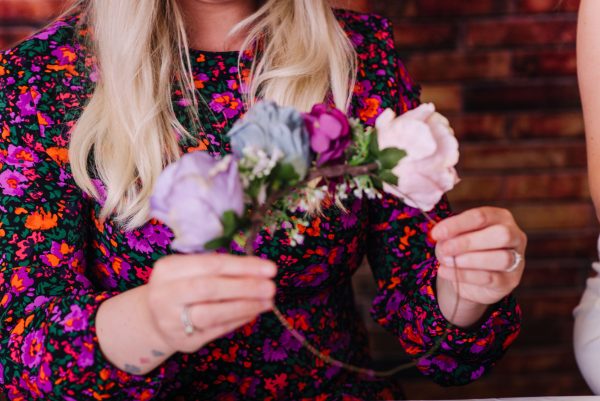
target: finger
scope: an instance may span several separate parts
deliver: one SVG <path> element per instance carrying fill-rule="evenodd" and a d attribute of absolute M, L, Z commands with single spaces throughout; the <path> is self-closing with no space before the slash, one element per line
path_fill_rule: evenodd
<path fill-rule="evenodd" d="M 202 331 L 216 330 L 220 327 L 229 325 L 232 323 L 242 321 L 250 321 L 254 319 L 262 313 L 273 309 L 273 303 L 269 301 L 233 301 L 220 303 L 193 305 L 189 306 L 190 319 L 194 326 Z"/>
<path fill-rule="evenodd" d="M 438 276 L 449 281 L 460 284 L 471 285 L 482 287 L 495 287 L 500 282 L 502 273 L 487 271 L 458 269 L 446 266 L 441 266 L 438 271 Z"/>
<path fill-rule="evenodd" d="M 216 327 L 208 329 L 201 334 L 211 340 L 208 341 L 212 341 L 218 338 L 223 337 L 253 321 L 257 317 L 249 317 L 226 323 L 222 325 L 214 326 Z"/>
<path fill-rule="evenodd" d="M 275 283 L 269 279 L 263 278 L 209 277 L 196 277 L 185 280 L 181 280 L 177 282 L 168 283 L 164 291 L 168 291 L 171 297 L 167 296 L 164 298 L 170 298 L 177 297 L 176 302 L 180 305 L 184 305 L 200 303 L 207 303 L 238 300 L 270 300 L 274 297 L 276 290 Z"/>
<path fill-rule="evenodd" d="M 459 255 L 455 257 L 446 257 L 442 263 L 446 266 L 451 267 L 456 267 L 461 269 L 505 272 L 515 264 L 515 253 L 511 250 L 491 250 L 493 251 L 472 252 Z"/>
<path fill-rule="evenodd" d="M 432 237 L 437 241 L 441 241 L 449 239 L 465 233 L 476 231 L 492 225 L 495 225 L 500 223 L 513 221 L 512 214 L 504 209 L 489 207 L 482 207 L 480 208 L 472 209 L 458 215 L 452 216 L 438 223 L 432 230 Z"/>
<path fill-rule="evenodd" d="M 516 228 L 504 225 L 494 225 L 489 227 L 481 229 L 481 230 L 460 235 L 451 239 L 439 242 L 436 247 L 436 253 L 444 265 L 452 263 L 446 263 L 445 258 L 473 252 L 515 248 L 522 248 L 521 237 Z"/>
<path fill-rule="evenodd" d="M 212 276 L 217 275 L 221 276 L 244 277 L 250 276 L 271 278 L 276 275 L 277 269 L 274 262 L 250 256 L 242 256 L 215 254 L 213 255 L 173 255 L 162 258 L 155 265 L 153 273 L 154 278 L 159 276 L 166 280 L 177 280 L 197 276 Z"/>

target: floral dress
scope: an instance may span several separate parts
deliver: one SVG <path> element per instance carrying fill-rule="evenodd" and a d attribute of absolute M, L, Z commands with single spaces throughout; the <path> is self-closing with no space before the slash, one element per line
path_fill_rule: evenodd
<path fill-rule="evenodd" d="M 173 234 L 156 219 L 129 233 L 110 219 L 99 220 L 100 203 L 83 194 L 72 178 L 68 157 L 69 132 L 91 94 L 96 74 L 82 40 L 86 33 L 73 16 L 58 21 L 11 50 L 0 54 L 0 388 L 10 400 L 276 400 L 356 400 L 401 398 L 401 392 L 395 380 L 382 380 L 360 376 L 326 365 L 305 350 L 269 313 L 191 354 L 177 354 L 146 376 L 131 375 L 113 366 L 101 353 L 95 327 L 95 315 L 102 301 L 147 282 L 154 262 L 169 252 Z M 276 301 L 290 323 L 318 348 L 338 359 L 365 366 L 370 364 L 366 332 L 354 304 L 351 279 L 366 255 L 379 289 L 372 305 L 373 319 L 393 333 L 408 354 L 417 358 L 427 352 L 449 327 L 437 304 L 434 285 L 437 267 L 429 223 L 420 212 L 385 194 L 381 200 L 349 198 L 344 212 L 334 205 L 325 205 L 323 215 L 306 220 L 293 215 L 298 229 L 305 238 L 303 245 L 292 247 L 285 231 L 261 232 L 257 252 L 278 264 Z M 396 56 L 390 23 L 381 17 L 337 10 L 338 19 L 357 48 L 359 68 L 351 114 L 370 126 L 384 109 L 390 107 L 401 113 L 417 105 L 419 93 Z M 493 306 L 477 326 L 466 330 L 453 328 L 437 352 L 417 363 L 420 371 L 442 385 L 461 385 L 481 377 L 498 360 L 519 333 L 520 311 L 512 296 Z M 238 73 L 238 52 L 215 53 L 190 50 L 196 87 L 206 101 L 201 108 L 202 127 L 196 143 L 181 143 L 182 151 L 206 151 L 217 156 L 231 151 L 225 134 L 244 111 Z M 173 93 L 176 112 L 183 123 L 188 124 L 181 93 Z M 441 220 L 451 212 L 445 200 L 430 215 Z M 240 75 L 247 75 L 253 54 L 243 54 Z"/>

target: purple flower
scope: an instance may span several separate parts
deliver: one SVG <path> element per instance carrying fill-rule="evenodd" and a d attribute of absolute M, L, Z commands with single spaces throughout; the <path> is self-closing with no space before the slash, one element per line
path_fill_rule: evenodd
<path fill-rule="evenodd" d="M 77 365 L 82 368 L 85 368 L 93 365 L 94 361 L 94 356 L 95 346 L 91 336 L 85 336 L 84 338 L 78 337 L 74 340 L 73 345 L 78 351 L 77 360 Z"/>
<path fill-rule="evenodd" d="M 80 306 L 76 305 L 71 305 L 71 312 L 63 319 L 62 324 L 66 332 L 70 332 L 79 331 L 86 329 L 88 325 L 89 312 L 85 310 L 82 310 Z"/>
<path fill-rule="evenodd" d="M 68 45 L 64 45 L 59 47 L 52 51 L 52 55 L 58 59 L 59 65 L 67 65 L 71 64 L 75 61 L 77 57 L 77 53 L 72 47 Z"/>
<path fill-rule="evenodd" d="M 267 338 L 263 345 L 263 349 L 264 359 L 269 362 L 280 361 L 284 360 L 288 355 L 288 351 L 293 351 L 297 352 L 302 346 L 287 330 L 282 335 L 279 340 L 271 339 Z"/>
<path fill-rule="evenodd" d="M 33 89 L 30 89 L 19 95 L 19 99 L 17 102 L 17 106 L 20 110 L 20 114 L 22 117 L 34 115 L 37 113 L 37 105 L 40 99 L 40 94 Z"/>
<path fill-rule="evenodd" d="M 142 230 L 142 232 L 146 237 L 148 241 L 151 245 L 156 245 L 162 248 L 166 248 L 172 240 L 172 235 L 168 228 L 161 224 L 147 224 Z"/>
<path fill-rule="evenodd" d="M 30 333 L 26 336 L 23 344 L 21 348 L 22 354 L 22 360 L 25 365 L 30 368 L 37 367 L 41 361 L 43 355 L 45 351 L 44 343 L 45 337 L 41 330 L 37 330 Z"/>
<path fill-rule="evenodd" d="M 18 294 L 23 293 L 33 285 L 34 281 L 28 274 L 27 269 L 22 267 L 14 270 L 10 282 L 12 291 Z"/>
<path fill-rule="evenodd" d="M 450 372 L 454 371 L 457 367 L 458 366 L 456 360 L 451 357 L 444 355 L 438 355 L 432 359 L 432 364 L 438 366 L 440 370 L 444 371 L 445 372 Z"/>
<path fill-rule="evenodd" d="M 149 242 L 147 237 L 143 233 L 138 230 L 134 231 L 130 231 L 126 232 L 125 236 L 127 239 L 128 246 L 137 251 L 142 253 L 149 254 L 151 253 L 153 249 Z"/>
<path fill-rule="evenodd" d="M 8 147 L 8 151 L 6 156 L 4 160 L 7 164 L 13 166 L 32 167 L 39 160 L 37 156 L 32 150 L 21 146 L 15 146 L 11 144 Z"/>
<path fill-rule="evenodd" d="M 312 112 L 304 115 L 310 138 L 310 144 L 312 149 L 318 156 L 317 161 L 317 165 L 321 166 L 327 163 L 340 161 L 351 142 L 351 134 L 350 125 L 347 116 L 339 110 L 328 106 L 324 104 L 314 105 Z"/>
<path fill-rule="evenodd" d="M 18 172 L 9 170 L 6 170 L 0 174 L 0 187 L 4 195 L 11 196 L 21 196 L 24 194 L 24 190 L 29 186 L 26 184 L 28 180 L 24 175 Z"/>
<path fill-rule="evenodd" d="M 221 220 L 225 212 L 232 211 L 240 217 L 244 211 L 243 189 L 239 176 L 236 162 L 229 156 L 221 160 L 217 160 L 203 152 L 194 152 L 185 155 L 178 161 L 167 167 L 157 181 L 151 201 L 151 216 L 160 220 L 170 227 L 175 235 L 175 239 L 171 245 L 173 249 L 186 253 L 204 252 L 207 243 L 220 237 L 224 234 L 224 228 Z"/>
<path fill-rule="evenodd" d="M 234 93 L 228 92 L 218 94 L 214 94 L 213 99 L 210 104 L 211 109 L 218 113 L 223 112 L 226 118 L 231 119 L 237 116 L 241 111 L 243 106 L 243 102 L 235 97 Z"/>

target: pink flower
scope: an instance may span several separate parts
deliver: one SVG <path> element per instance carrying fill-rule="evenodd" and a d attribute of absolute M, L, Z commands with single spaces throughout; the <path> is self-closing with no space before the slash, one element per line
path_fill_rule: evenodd
<path fill-rule="evenodd" d="M 384 190 L 403 199 L 407 205 L 429 211 L 438 203 L 444 194 L 452 189 L 459 181 L 455 167 L 459 159 L 458 143 L 447 119 L 435 111 L 435 106 L 431 104 L 424 104 L 398 117 L 389 109 L 383 112 L 376 121 L 380 151 L 389 148 L 396 148 L 404 150 L 407 154 L 392 171 L 399 179 L 397 185 L 384 184 Z"/>

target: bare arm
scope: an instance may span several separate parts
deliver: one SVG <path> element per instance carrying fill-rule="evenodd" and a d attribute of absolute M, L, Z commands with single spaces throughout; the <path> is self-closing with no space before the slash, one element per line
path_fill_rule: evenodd
<path fill-rule="evenodd" d="M 583 0 L 581 3 L 577 45 L 579 81 L 584 113 L 587 145 L 590 189 L 597 213 L 600 217 L 600 1 L 594 0 Z"/>

